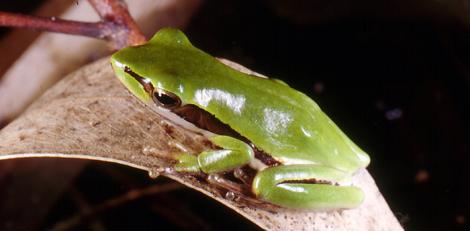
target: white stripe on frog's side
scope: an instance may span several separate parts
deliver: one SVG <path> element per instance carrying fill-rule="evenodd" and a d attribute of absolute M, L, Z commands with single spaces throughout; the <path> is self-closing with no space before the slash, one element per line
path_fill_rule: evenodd
<path fill-rule="evenodd" d="M 149 101 L 148 103 L 143 103 L 147 106 L 154 112 L 170 121 L 176 125 L 181 127 L 192 132 L 199 134 L 207 138 L 208 139 L 217 135 L 217 134 L 211 132 L 200 128 L 195 125 L 192 123 L 185 120 L 178 115 L 165 108 L 157 106 L 153 101 Z M 186 104 L 182 103 L 181 107 L 185 105 Z"/>

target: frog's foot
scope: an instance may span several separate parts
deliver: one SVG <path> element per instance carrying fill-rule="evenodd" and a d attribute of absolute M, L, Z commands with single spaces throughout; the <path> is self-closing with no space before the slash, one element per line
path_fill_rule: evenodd
<path fill-rule="evenodd" d="M 248 167 L 238 167 L 232 171 L 221 173 L 212 173 L 207 175 L 206 180 L 210 183 L 226 190 L 235 192 L 236 193 L 240 193 L 248 195 L 253 195 L 251 188 L 252 183 L 255 176 L 256 172 L 247 170 L 252 170 Z"/>
<path fill-rule="evenodd" d="M 253 169 L 249 167 L 241 167 L 243 168 L 238 168 L 234 169 L 233 174 L 234 178 L 239 181 L 245 185 L 249 185 L 250 187 L 249 191 L 250 190 L 251 192 L 251 186 L 253 182 L 253 180 L 256 174 L 256 170 Z"/>
<path fill-rule="evenodd" d="M 214 185 L 221 189 L 220 193 L 225 199 L 240 202 L 261 208 L 271 211 L 276 211 L 279 207 L 270 203 L 260 200 L 254 197 L 250 187 L 244 182 L 243 184 L 237 183 L 233 181 L 226 178 L 226 175 L 215 173 L 207 175 L 207 181 L 213 185 Z M 234 172 L 241 169 L 237 168 Z"/>
<path fill-rule="evenodd" d="M 354 208 L 361 204 L 364 196 L 362 190 L 356 187 L 350 186 L 339 186 L 334 183 L 345 179 L 349 176 L 343 172 L 333 168 L 315 165 L 288 165 L 286 166 L 279 166 L 268 168 L 258 173 L 253 182 L 253 193 L 257 196 L 264 200 L 274 204 L 289 208 L 308 209 Z"/>
<path fill-rule="evenodd" d="M 220 188 L 222 188 L 230 192 L 237 193 L 237 194 L 250 193 L 249 189 L 242 184 L 237 183 L 231 180 L 227 179 L 224 175 L 216 173 L 212 173 L 207 176 L 207 180 L 210 184 L 215 185 Z"/>
<path fill-rule="evenodd" d="M 201 171 L 205 173 L 217 173 L 229 171 L 249 163 L 254 157 L 253 151 L 249 145 L 237 139 L 227 136 L 218 135 L 209 139 L 216 145 L 222 149 L 205 151 L 196 156 L 188 154 L 182 154 L 179 158 L 179 163 L 174 167 L 178 171 L 186 171 L 190 172 Z"/>

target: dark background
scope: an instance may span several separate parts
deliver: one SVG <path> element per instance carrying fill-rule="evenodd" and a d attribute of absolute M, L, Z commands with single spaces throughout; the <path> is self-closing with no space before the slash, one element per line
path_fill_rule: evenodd
<path fill-rule="evenodd" d="M 266 75 L 281 79 L 312 97 L 333 120 L 361 147 L 370 154 L 372 161 L 368 168 L 396 216 L 407 230 L 468 230 L 470 221 L 469 198 L 470 193 L 468 180 L 470 176 L 468 132 L 470 68 L 470 1 L 423 1 L 319 0 L 290 1 L 286 0 L 242 1 L 238 0 L 220 1 L 212 0 L 204 3 L 185 31 L 195 45 L 216 56 L 228 58 Z M 233 213 L 195 192 L 183 190 L 169 196 L 187 211 L 194 211 L 202 222 L 214 229 L 257 229 L 253 225 Z M 152 184 L 146 174 L 124 167 L 108 164 L 92 164 L 80 175 L 74 186 L 88 197 L 98 201 L 126 190 L 106 174 L 104 169 L 114 169 L 129 175 L 138 186 Z M 172 230 L 182 229 L 166 217 L 157 217 L 147 208 L 149 201 L 143 200 L 107 213 L 104 217 L 111 230 L 150 227 L 157 224 Z M 47 228 L 62 218 L 75 214 L 69 197 L 65 194 L 41 226 Z M 15 7 L 2 1 L 0 10 L 29 12 L 41 1 L 19 1 Z M 152 198 L 151 203 L 161 203 L 169 198 Z M 126 217 L 128 223 L 120 222 L 119 217 Z M 168 210 L 175 209 L 170 204 Z"/>

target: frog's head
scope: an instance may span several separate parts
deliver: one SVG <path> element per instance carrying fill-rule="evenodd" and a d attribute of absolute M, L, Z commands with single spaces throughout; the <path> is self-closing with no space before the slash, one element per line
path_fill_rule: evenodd
<path fill-rule="evenodd" d="M 194 54 L 199 52 L 198 48 L 193 47 L 186 36 L 180 30 L 169 28 L 165 28 L 158 31 L 149 42 L 143 45 L 125 48 L 117 52 L 111 56 L 111 64 L 117 76 L 124 85 L 136 96 L 145 103 L 150 103 L 153 101 L 159 106 L 170 109 L 180 106 L 182 101 L 185 102 L 184 85 L 188 83 L 187 76 L 180 73 L 184 68 L 180 68 L 188 65 L 187 61 Z"/>

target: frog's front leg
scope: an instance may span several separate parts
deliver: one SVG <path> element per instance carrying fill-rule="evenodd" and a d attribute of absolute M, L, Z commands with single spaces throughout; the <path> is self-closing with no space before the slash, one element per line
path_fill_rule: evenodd
<path fill-rule="evenodd" d="M 354 208 L 360 205 L 364 197 L 361 189 L 351 186 L 339 186 L 325 183 L 327 182 L 337 182 L 343 180 L 349 176 L 346 173 L 329 167 L 314 165 L 285 165 L 268 168 L 258 173 L 254 179 L 252 189 L 255 195 L 268 202 L 289 208 L 310 209 Z"/>
<path fill-rule="evenodd" d="M 228 171 L 246 164 L 250 162 L 254 158 L 254 154 L 252 148 L 244 142 L 228 136 L 218 135 L 211 138 L 210 139 L 213 143 L 223 149 L 216 150 L 205 151 L 196 156 L 188 154 L 182 154 L 179 158 L 179 162 L 175 167 L 177 171 L 190 171 L 192 172 L 201 171 L 205 173 L 215 173 Z"/>

